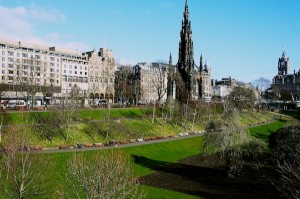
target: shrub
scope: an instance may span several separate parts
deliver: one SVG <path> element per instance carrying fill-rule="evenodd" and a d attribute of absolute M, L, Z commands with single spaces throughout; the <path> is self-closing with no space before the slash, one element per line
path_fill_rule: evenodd
<path fill-rule="evenodd" d="M 277 189 L 282 193 L 284 197 L 289 198 L 300 198 L 300 126 L 291 126 L 280 129 L 269 137 L 271 152 L 272 150 L 272 156 L 275 163 L 275 167 L 280 174 L 280 178 L 279 182 L 274 183 Z"/>

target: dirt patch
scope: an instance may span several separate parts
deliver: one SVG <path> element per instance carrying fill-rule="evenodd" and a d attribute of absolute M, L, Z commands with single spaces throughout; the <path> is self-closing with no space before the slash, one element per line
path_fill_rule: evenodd
<path fill-rule="evenodd" d="M 276 189 L 271 182 L 269 176 L 275 175 L 274 171 L 271 171 L 267 168 L 254 169 L 246 166 L 244 166 L 239 176 L 229 176 L 224 167 L 224 163 L 214 156 L 206 156 L 198 155 L 183 160 L 178 163 L 171 163 L 153 160 L 146 158 L 147 157 L 135 156 L 134 159 L 135 163 L 156 170 L 157 172 L 140 178 L 139 180 L 141 184 L 175 191 L 208 198 L 260 198 L 264 199 L 269 198 L 280 198 Z"/>

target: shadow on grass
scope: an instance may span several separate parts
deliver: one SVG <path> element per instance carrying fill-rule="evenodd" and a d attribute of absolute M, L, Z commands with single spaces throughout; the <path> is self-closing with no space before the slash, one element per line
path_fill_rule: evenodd
<path fill-rule="evenodd" d="M 269 142 L 269 136 L 274 133 L 279 129 L 283 127 L 287 124 L 288 121 L 283 119 L 277 119 L 277 122 L 271 123 L 269 124 L 256 127 L 253 128 L 252 133 L 250 129 L 250 131 L 252 136 L 256 137 L 257 138 L 262 140 L 267 143 Z"/>
<path fill-rule="evenodd" d="M 182 163 L 175 163 L 153 160 L 143 156 L 133 156 L 134 162 L 135 163 L 144 167 L 157 171 L 157 172 L 140 178 L 140 183 L 150 186 L 161 188 L 198 196 L 209 198 L 278 198 L 278 194 L 276 190 L 268 180 L 249 168 L 245 168 L 246 172 L 246 176 L 232 177 L 228 177 L 227 172 L 222 168 L 224 168 L 216 157 L 201 156 L 199 155 L 183 160 Z"/>

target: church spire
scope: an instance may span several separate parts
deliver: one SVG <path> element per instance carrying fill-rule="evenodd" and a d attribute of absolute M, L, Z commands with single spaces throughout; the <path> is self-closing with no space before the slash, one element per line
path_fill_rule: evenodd
<path fill-rule="evenodd" d="M 170 67 L 172 64 L 172 56 L 170 51 L 169 62 Z"/>
<path fill-rule="evenodd" d="M 200 62 L 199 71 L 202 72 L 203 70 L 203 64 L 202 53 L 200 57 Z"/>
<path fill-rule="evenodd" d="M 182 25 L 180 33 L 179 50 L 178 57 L 178 61 L 177 65 L 178 71 L 184 84 L 183 88 L 179 88 L 177 89 L 181 89 L 179 100 L 183 101 L 187 101 L 186 100 L 187 97 L 191 96 L 192 86 L 192 75 L 194 68 L 194 50 L 193 46 L 192 33 L 191 22 L 189 19 L 188 1 L 186 0 L 185 5 L 185 7 L 183 15 Z M 182 92 L 183 89 L 186 92 Z"/>
<path fill-rule="evenodd" d="M 188 0 L 186 0 L 185 7 L 184 17 L 186 18 L 187 17 L 188 18 L 189 17 L 188 4 Z"/>

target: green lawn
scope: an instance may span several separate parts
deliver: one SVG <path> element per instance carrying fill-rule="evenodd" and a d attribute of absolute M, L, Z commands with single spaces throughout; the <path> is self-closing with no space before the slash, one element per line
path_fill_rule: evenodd
<path fill-rule="evenodd" d="M 117 150 L 122 150 L 127 157 L 130 158 L 134 155 L 147 157 L 152 160 L 167 162 L 175 162 L 181 159 L 195 155 L 200 153 L 201 149 L 202 137 L 197 137 L 193 138 L 188 138 L 180 140 L 171 141 L 153 144 L 116 149 Z M 67 173 L 67 169 L 68 161 L 73 157 L 74 153 L 51 153 L 47 154 L 36 154 L 43 158 L 44 162 L 46 162 L 48 166 L 46 173 L 51 175 L 51 180 L 48 184 L 48 191 L 49 195 L 45 198 L 56 198 L 57 190 L 67 190 L 69 189 L 67 181 L 65 175 Z M 158 196 L 162 196 L 159 198 L 198 198 L 186 194 L 169 191 L 146 186 L 141 186 L 141 190 L 142 189 L 149 193 L 148 198 L 158 198 Z M 149 174 L 153 172 L 150 168 L 146 168 L 142 166 L 134 164 L 135 173 L 139 176 L 141 176 Z M 93 154 L 102 153 L 103 150 L 97 151 L 77 152 L 89 156 Z"/>
<path fill-rule="evenodd" d="M 30 137 L 30 145 L 45 147 L 71 146 L 77 143 L 87 144 L 100 143 L 98 142 L 106 143 L 110 140 L 115 140 L 126 141 L 137 138 L 146 137 L 167 136 L 169 135 L 174 136 L 184 132 L 188 132 L 192 130 L 192 122 L 187 120 L 186 127 L 182 122 L 184 121 L 170 120 L 166 121 L 161 118 L 156 118 L 154 123 L 152 122 L 151 115 L 152 108 L 134 108 L 110 109 L 110 116 L 112 119 L 121 118 L 120 120 L 102 120 L 107 113 L 108 115 L 108 109 L 104 109 L 82 110 L 78 113 L 80 120 L 71 124 L 68 132 L 66 125 L 62 126 L 62 131 L 65 136 L 58 132 L 54 134 L 52 142 L 51 142 L 43 135 L 41 135 L 40 130 L 34 132 L 32 126 L 25 126 L 25 127 L 29 133 L 28 137 Z M 8 124 L 10 122 L 13 124 L 35 124 L 34 120 L 42 116 L 47 117 L 48 112 L 10 112 L 5 114 L 5 120 L 4 124 Z M 246 126 L 269 121 L 273 118 L 273 114 L 266 112 L 257 113 L 256 111 L 251 113 L 241 113 L 241 125 Z M 206 120 L 197 118 L 193 127 L 193 130 L 203 130 L 206 124 Z M 93 124 L 88 121 L 95 120 Z M 156 111 L 158 115 L 160 111 Z"/>
<path fill-rule="evenodd" d="M 200 199 L 203 197 L 199 197 L 182 193 L 178 192 L 171 191 L 163 189 L 146 186 L 141 185 L 142 189 L 143 190 L 147 191 L 147 199 Z"/>
<path fill-rule="evenodd" d="M 159 143 L 116 149 L 117 150 L 122 150 L 127 157 L 130 158 L 134 155 L 144 157 L 159 162 L 162 164 L 176 162 L 182 159 L 198 154 L 202 152 L 202 145 L 203 137 L 199 136 L 200 137 L 189 138 L 178 140 Z M 43 198 L 58 198 L 57 190 L 69 190 L 69 186 L 66 177 L 68 162 L 75 153 L 51 153 L 47 154 L 37 154 L 44 159 L 44 161 L 48 166 L 44 172 L 52 178 L 48 183 L 48 193 L 51 194 Z M 197 197 L 181 193 L 141 185 L 141 189 L 149 193 L 147 198 L 162 198 L 166 199 L 170 198 L 183 198 L 192 199 Z M 274 132 L 279 128 L 287 124 L 285 120 L 279 120 L 266 125 L 250 128 L 249 130 L 252 135 L 267 142 L 268 135 Z M 137 176 L 143 176 L 154 172 L 151 168 L 147 168 L 141 165 L 133 164 Z M 103 150 L 99 151 L 77 152 L 89 156 L 96 153 L 102 153 Z"/>
<path fill-rule="evenodd" d="M 129 159 L 132 155 L 141 156 L 156 161 L 163 163 L 161 164 L 176 162 L 182 159 L 201 153 L 203 137 L 198 137 L 159 143 L 123 148 L 117 150 L 122 150 Z M 117 138 L 123 139 L 124 138 L 129 139 L 127 134 L 131 134 L 135 136 L 145 136 L 164 135 L 171 134 L 175 135 L 181 132 L 185 132 L 189 129 L 185 129 L 181 126 L 161 122 L 163 121 L 158 120 L 154 123 L 152 123 L 151 119 L 141 119 L 125 120 L 121 120 L 121 123 L 113 123 L 118 129 L 127 135 L 123 135 L 115 133 Z M 44 173 L 51 175 L 51 181 L 49 181 L 48 190 L 51 195 L 44 198 L 57 198 L 57 190 L 69 190 L 65 175 L 67 172 L 68 161 L 73 157 L 74 153 L 52 153 L 47 154 L 37 154 L 44 159 L 48 166 Z M 252 135 L 267 142 L 268 136 L 287 123 L 283 120 L 279 120 L 268 125 L 250 128 L 249 130 Z M 105 140 L 93 135 L 88 134 L 81 131 L 84 127 L 84 124 L 78 124 L 72 127 L 72 133 L 67 143 L 72 144 L 78 142 L 93 142 Z M 141 188 L 149 193 L 147 198 L 199 198 L 197 197 L 171 191 L 145 186 L 141 186 Z M 113 112 L 109 113 L 115 118 L 132 117 L 140 117 L 151 114 L 143 109 L 116 109 L 114 114 Z M 274 116 L 269 113 L 254 113 L 252 114 L 243 114 L 242 120 L 241 122 L 247 125 L 257 123 L 261 120 L 264 121 L 268 121 Z M 90 112 L 88 110 L 80 112 L 82 119 L 101 119 L 103 116 L 103 110 L 97 110 Z M 134 168 L 137 176 L 143 176 L 154 172 L 151 168 L 147 168 L 140 165 L 135 164 Z M 9 115 L 16 124 L 26 118 L 23 114 L 11 113 Z M 48 146 L 46 141 L 39 137 L 36 137 L 36 142 L 44 146 Z M 102 151 L 88 151 L 86 152 L 78 152 L 88 156 L 95 153 L 102 153 Z M 60 144 L 65 144 L 65 142 L 58 136 L 55 141 Z M 43 112 L 39 114 L 47 114 L 47 112 Z M 198 130 L 202 126 L 197 126 Z"/>
<path fill-rule="evenodd" d="M 148 107 L 144 108 L 125 108 L 103 109 L 87 109 L 79 110 L 79 119 L 86 120 L 103 120 L 108 113 L 109 113 L 110 117 L 114 119 L 119 118 L 128 118 L 145 117 L 152 116 L 152 109 L 151 107 Z M 3 124 L 5 125 L 10 124 L 23 124 L 26 122 L 34 122 L 34 118 L 37 116 L 42 115 L 47 115 L 49 111 L 34 112 L 32 111 L 24 112 L 9 111 L 4 113 L 2 111 L 0 114 L 4 116 L 4 120 Z M 160 114 L 160 110 L 156 110 L 156 114 Z"/>
<path fill-rule="evenodd" d="M 257 138 L 261 139 L 265 142 L 268 143 L 268 136 L 273 133 L 277 131 L 279 129 L 286 125 L 288 121 L 284 120 L 277 120 L 273 122 L 265 125 L 254 127 L 249 128 L 249 131 L 251 135 Z"/>
<path fill-rule="evenodd" d="M 199 136 L 194 138 L 188 138 L 180 140 L 171 141 L 159 143 L 116 149 L 117 150 L 122 150 L 129 159 L 132 155 L 141 156 L 159 162 L 160 160 L 162 164 L 176 162 L 182 159 L 201 153 L 203 137 Z M 49 185 L 49 189 L 50 193 L 53 193 L 53 197 L 56 196 L 54 191 L 62 187 L 61 189 L 68 189 L 65 176 L 64 176 L 67 171 L 67 163 L 73 155 L 73 153 L 57 153 L 51 154 L 42 154 L 43 158 L 51 165 L 47 173 L 51 173 L 52 179 L 56 180 Z M 152 187 L 142 185 L 141 189 L 149 193 L 148 194 L 147 198 L 158 198 L 167 199 L 185 198 L 189 199 L 200 198 L 198 197 L 185 194 Z M 267 137 L 278 129 L 286 125 L 286 121 L 280 120 L 271 123 L 266 125 L 255 127 L 249 128 L 250 134 L 258 138 L 262 139 L 267 142 Z M 147 175 L 154 172 L 151 168 L 147 168 L 140 165 L 134 164 L 134 168 L 137 176 L 142 176 Z M 89 151 L 85 152 L 78 152 L 83 153 L 88 156 L 95 153 L 101 153 L 104 151 Z"/>

